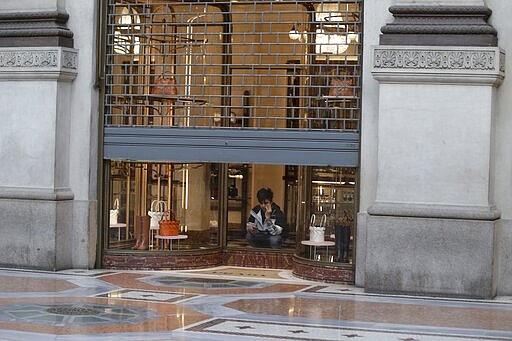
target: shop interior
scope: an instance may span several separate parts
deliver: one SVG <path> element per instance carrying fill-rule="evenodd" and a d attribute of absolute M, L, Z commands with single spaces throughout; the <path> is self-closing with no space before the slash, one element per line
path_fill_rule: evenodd
<path fill-rule="evenodd" d="M 249 247 L 246 237 L 246 224 L 252 208 L 258 205 L 256 195 L 257 189 L 270 187 L 274 194 L 274 201 L 284 213 L 286 218 L 282 250 L 289 252 L 297 252 L 300 256 L 317 261 L 351 263 L 353 258 L 354 226 L 356 186 L 356 169 L 344 167 L 316 167 L 246 164 L 151 164 L 145 163 L 111 162 L 109 224 L 105 231 L 107 249 L 118 249 L 130 251 L 159 252 L 171 248 L 166 239 L 160 239 L 161 231 L 160 221 L 166 219 L 165 214 L 169 211 L 171 220 L 176 221 L 178 225 L 177 235 L 184 236 L 179 245 L 180 250 L 198 250 L 219 247 L 241 249 Z M 309 245 L 305 243 L 313 238 L 312 226 L 323 228 L 322 241 L 326 244 Z M 157 224 L 151 224 L 150 220 L 157 212 Z M 146 217 L 146 222 L 141 221 L 141 217 Z"/>

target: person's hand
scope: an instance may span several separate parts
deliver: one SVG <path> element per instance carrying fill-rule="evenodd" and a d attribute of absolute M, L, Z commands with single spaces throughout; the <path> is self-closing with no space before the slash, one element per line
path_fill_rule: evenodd
<path fill-rule="evenodd" d="M 253 223 L 249 222 L 246 224 L 246 228 L 249 233 L 254 234 L 256 233 L 257 229 L 256 230 L 256 225 Z"/>
<path fill-rule="evenodd" d="M 265 218 L 268 219 L 271 217 L 272 209 L 271 203 L 269 202 L 270 203 L 265 203 L 264 206 L 265 214 Z"/>

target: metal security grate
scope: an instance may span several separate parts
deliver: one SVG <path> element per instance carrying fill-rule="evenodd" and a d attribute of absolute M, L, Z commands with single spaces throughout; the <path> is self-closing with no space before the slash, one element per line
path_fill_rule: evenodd
<path fill-rule="evenodd" d="M 304 2 L 300 1 L 280 1 L 200 2 L 178 1 L 108 0 L 105 113 L 105 126 L 224 127 L 243 129 L 329 129 L 358 132 L 360 127 L 361 15 L 361 1 Z"/>

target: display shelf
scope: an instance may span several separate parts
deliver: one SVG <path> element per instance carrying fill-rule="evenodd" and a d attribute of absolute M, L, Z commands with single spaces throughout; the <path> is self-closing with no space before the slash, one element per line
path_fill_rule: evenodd
<path fill-rule="evenodd" d="M 190 102 L 205 105 L 203 104 L 207 104 L 207 100 L 193 97 L 188 97 L 177 95 L 172 95 L 150 94 L 127 94 L 120 96 L 116 96 L 124 99 L 131 99 L 135 101 L 141 101 L 152 102 L 156 101 L 161 102 L 172 101 L 185 102 L 189 103 Z"/>
<path fill-rule="evenodd" d="M 334 101 L 351 101 L 356 100 L 359 98 L 356 96 L 333 96 L 326 95 L 316 98 L 317 100 Z"/>

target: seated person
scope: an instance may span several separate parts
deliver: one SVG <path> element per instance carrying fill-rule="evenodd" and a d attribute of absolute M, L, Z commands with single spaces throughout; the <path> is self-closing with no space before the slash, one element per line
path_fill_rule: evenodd
<path fill-rule="evenodd" d="M 286 224 L 285 220 L 285 216 L 278 205 L 273 202 L 273 191 L 269 188 L 261 188 L 257 193 L 257 197 L 259 204 L 251 210 L 247 225 L 247 231 L 246 238 L 252 247 L 269 247 L 274 249 L 281 248 L 283 240 L 283 230 Z"/>

